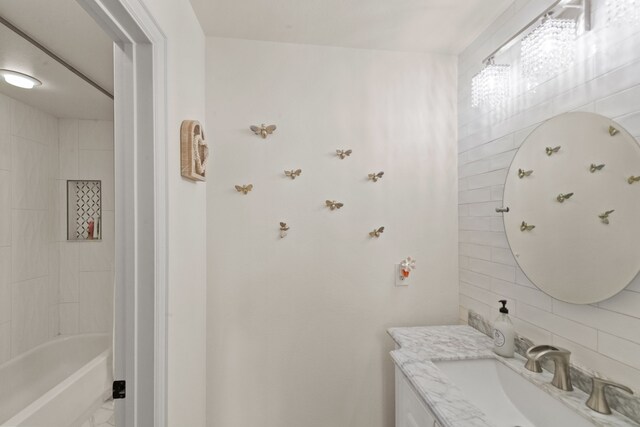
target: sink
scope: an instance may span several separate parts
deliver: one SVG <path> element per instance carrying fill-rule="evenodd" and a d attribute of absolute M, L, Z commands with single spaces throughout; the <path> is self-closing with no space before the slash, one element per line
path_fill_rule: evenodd
<path fill-rule="evenodd" d="M 537 386 L 532 383 L 507 366 L 495 359 L 477 359 L 475 360 L 439 361 L 434 363 L 463 393 L 468 400 L 484 413 L 490 421 L 498 427 L 594 427 L 593 423 L 584 418 Z"/>

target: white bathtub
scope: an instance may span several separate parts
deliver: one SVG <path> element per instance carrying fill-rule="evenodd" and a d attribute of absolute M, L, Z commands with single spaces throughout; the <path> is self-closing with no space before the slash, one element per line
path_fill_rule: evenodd
<path fill-rule="evenodd" d="M 110 393 L 112 381 L 111 354 L 111 338 L 109 334 L 85 334 L 58 338 L 37 347 L 18 357 L 0 366 L 0 426 L 7 427 L 21 426 L 36 427 L 65 427 L 76 426 L 89 417 Z"/>

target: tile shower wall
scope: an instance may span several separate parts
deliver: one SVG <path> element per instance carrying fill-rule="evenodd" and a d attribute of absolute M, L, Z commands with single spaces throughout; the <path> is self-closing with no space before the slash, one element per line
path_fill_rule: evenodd
<path fill-rule="evenodd" d="M 113 312 L 114 216 L 114 166 L 113 123 L 110 121 L 59 119 L 59 173 L 55 185 L 53 197 L 57 200 L 56 235 L 59 253 L 59 292 L 60 334 L 70 334 L 92 332 L 111 332 Z M 99 241 L 66 241 L 66 184 L 69 179 L 102 180 L 102 205 L 103 239 Z"/>
<path fill-rule="evenodd" d="M 58 174 L 58 120 L 52 116 L 0 94 L 0 364 L 46 341 L 59 333 L 58 319 L 57 245 L 52 231 L 52 220 L 55 204 L 49 193 L 53 180 Z"/>
<path fill-rule="evenodd" d="M 459 201 L 460 319 L 466 319 L 467 310 L 472 309 L 493 320 L 499 298 L 509 298 L 517 331 L 537 342 L 556 344 L 570 349 L 577 363 L 640 390 L 640 277 L 636 279 L 619 295 L 598 304 L 581 306 L 564 303 L 547 296 L 530 283 L 517 265 L 509 249 L 500 216 L 495 213 L 495 208 L 502 206 L 503 186 L 508 168 L 517 149 L 535 126 L 557 114 L 574 110 L 591 111 L 614 118 L 635 136 L 640 138 L 640 28 L 608 28 L 604 0 L 595 0 L 593 14 L 594 31 L 580 36 L 577 62 L 571 69 L 532 90 L 527 90 L 516 82 L 512 99 L 500 114 L 481 112 L 470 107 L 470 84 L 472 76 L 480 70 L 482 59 L 549 5 L 551 0 L 519 0 L 467 49 L 459 57 Z M 518 65 L 518 45 L 495 60 Z"/>

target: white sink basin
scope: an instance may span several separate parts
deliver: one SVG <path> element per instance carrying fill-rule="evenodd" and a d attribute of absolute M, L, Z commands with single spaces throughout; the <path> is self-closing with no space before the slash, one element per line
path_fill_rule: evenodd
<path fill-rule="evenodd" d="M 434 363 L 464 394 L 470 402 L 483 411 L 489 420 L 498 427 L 584 427 L 593 427 L 593 424 L 499 361 L 492 359 L 480 359 L 478 360 L 443 361 Z"/>

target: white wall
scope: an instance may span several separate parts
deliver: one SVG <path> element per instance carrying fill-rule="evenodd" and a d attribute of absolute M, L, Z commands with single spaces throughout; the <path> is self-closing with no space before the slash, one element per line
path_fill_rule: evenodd
<path fill-rule="evenodd" d="M 375 51 L 209 38 L 207 42 L 207 119 L 212 155 L 209 167 L 208 200 L 208 426 L 234 427 L 331 426 L 378 427 L 393 425 L 393 365 L 388 353 L 393 346 L 385 331 L 389 326 L 456 323 L 457 317 L 456 57 Z M 394 264 L 409 255 L 417 258 L 418 266 L 409 288 L 394 288 Z M 248 126 L 262 123 L 278 125 L 275 134 L 264 141 L 251 133 Z M 255 188 L 247 197 L 236 192 L 233 185 L 253 183 Z M 336 199 L 346 206 L 331 213 L 324 205 L 325 199 Z M 294 181 L 284 177 L 284 169 L 303 168 L 302 176 Z M 334 155 L 337 148 L 353 148 L 352 157 L 341 161 Z M 284 240 L 278 237 L 279 221 L 286 221 L 292 229 Z M 375 184 L 366 180 L 368 172 L 385 171 L 384 179 Z M 379 225 L 387 227 L 381 238 L 372 240 L 367 233 Z"/>
<path fill-rule="evenodd" d="M 51 231 L 53 207 L 50 191 L 57 176 L 58 142 L 57 118 L 0 94 L 0 363 L 17 356 L 58 334 L 58 311 L 57 276 L 55 272 L 57 246 Z"/>
<path fill-rule="evenodd" d="M 96 120 L 60 119 L 58 127 L 59 131 L 59 160 L 58 177 L 53 196 L 57 208 L 54 232 L 59 243 L 59 272 L 60 334 L 68 334 L 98 332 L 113 332 L 113 284 L 114 262 L 114 151 L 113 122 Z M 100 180 L 102 197 L 102 239 L 90 241 L 67 241 L 67 181 L 72 179 L 87 180 Z"/>
<path fill-rule="evenodd" d="M 191 119 L 201 120 L 207 130 L 205 119 L 205 85 L 204 35 L 188 0 L 143 0 L 152 15 L 167 38 L 167 100 L 169 107 L 167 120 L 168 152 L 169 224 L 168 271 L 169 288 L 168 339 L 168 425 L 172 427 L 205 426 L 206 384 L 206 226 L 206 184 L 187 181 L 180 176 L 180 125 L 182 120 Z"/>
<path fill-rule="evenodd" d="M 594 6 L 594 30 L 580 37 L 577 62 L 567 72 L 539 86 L 535 91 L 525 90 L 521 84 L 516 84 L 514 99 L 509 102 L 502 115 L 483 112 L 470 108 L 470 84 L 472 76 L 479 71 L 483 58 L 550 4 L 550 0 L 520 0 L 503 15 L 459 57 L 459 134 L 460 290 L 461 318 L 466 319 L 466 309 L 473 309 L 493 321 L 498 305 L 497 300 L 503 297 L 511 300 L 512 313 L 518 332 L 540 343 L 551 343 L 571 349 L 573 361 L 634 388 L 640 391 L 640 282 L 638 278 L 617 296 L 599 304 L 580 306 L 563 303 L 544 294 L 532 285 L 517 266 L 508 248 L 501 217 L 493 209 L 502 206 L 502 191 L 508 167 L 517 149 L 535 126 L 544 120 L 561 113 L 574 110 L 592 111 L 615 119 L 636 137 L 640 137 L 640 28 L 607 27 L 604 0 L 596 0 Z M 496 58 L 496 63 L 511 63 L 517 66 L 518 50 L 514 49 Z"/>

